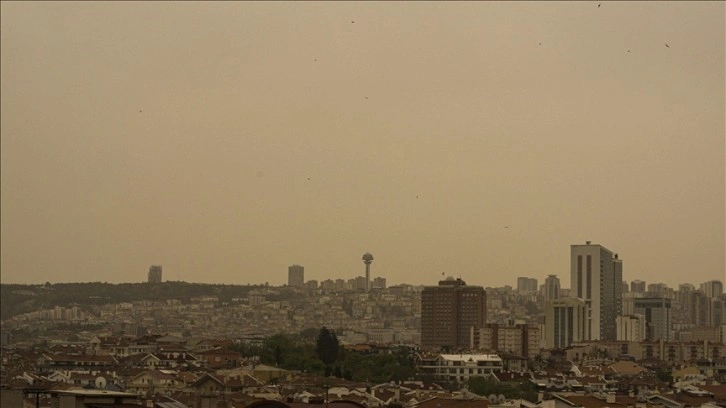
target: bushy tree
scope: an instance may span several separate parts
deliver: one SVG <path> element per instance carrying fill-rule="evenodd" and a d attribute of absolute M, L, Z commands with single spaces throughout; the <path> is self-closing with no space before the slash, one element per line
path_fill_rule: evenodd
<path fill-rule="evenodd" d="M 317 357 L 321 360 L 326 367 L 330 367 L 338 358 L 340 345 L 335 333 L 323 326 L 320 330 L 317 340 L 315 352 Z"/>
<path fill-rule="evenodd" d="M 530 382 L 518 384 L 514 383 L 498 382 L 489 377 L 471 377 L 468 381 L 468 389 L 474 393 L 483 396 L 487 396 L 492 394 L 499 395 L 503 395 L 507 398 L 521 399 L 525 399 L 532 402 L 536 402 L 537 398 L 537 391 Z"/>

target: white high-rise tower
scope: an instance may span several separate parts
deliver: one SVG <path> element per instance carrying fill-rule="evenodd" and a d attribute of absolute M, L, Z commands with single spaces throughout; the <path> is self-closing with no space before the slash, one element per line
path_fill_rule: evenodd
<path fill-rule="evenodd" d="M 585 335 L 587 340 L 615 340 L 617 336 L 616 329 L 616 317 L 621 314 L 622 285 L 622 261 L 615 253 L 600 245 L 592 244 L 588 240 L 585 245 L 571 245 L 571 296 L 585 300 L 588 311 L 588 315 Z"/>

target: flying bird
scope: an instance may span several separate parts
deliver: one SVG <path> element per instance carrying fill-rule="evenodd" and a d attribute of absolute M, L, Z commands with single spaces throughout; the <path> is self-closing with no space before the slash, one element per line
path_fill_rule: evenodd
<path fill-rule="evenodd" d="M 598 3 L 598 6 L 596 7 L 600 8 L 601 4 L 602 3 Z"/>
<path fill-rule="evenodd" d="M 665 47 L 670 48 L 669 44 L 667 43 L 665 43 Z"/>

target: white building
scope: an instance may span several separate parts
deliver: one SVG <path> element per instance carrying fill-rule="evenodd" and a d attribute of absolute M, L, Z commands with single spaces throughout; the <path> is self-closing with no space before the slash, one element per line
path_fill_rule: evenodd
<path fill-rule="evenodd" d="M 619 341 L 640 342 L 646 339 L 646 323 L 645 316 L 638 314 L 633 315 L 618 316 L 616 319 L 617 339 Z"/>
<path fill-rule="evenodd" d="M 422 373 L 430 374 L 437 380 L 455 382 L 465 382 L 471 377 L 476 377 L 487 376 L 493 373 L 502 371 L 503 367 L 503 362 L 501 358 L 494 354 L 440 354 L 432 361 L 420 367 Z"/>
<path fill-rule="evenodd" d="M 585 335 L 587 340 L 615 340 L 616 336 L 615 318 L 621 314 L 622 280 L 622 261 L 615 253 L 600 245 L 592 244 L 588 240 L 585 245 L 571 245 L 571 296 L 583 299 L 588 307 L 588 315 Z"/>
<path fill-rule="evenodd" d="M 546 303 L 545 328 L 545 344 L 546 348 L 565 348 L 572 344 L 586 340 L 587 316 L 588 311 L 584 300 L 576 298 L 561 298 Z"/>
<path fill-rule="evenodd" d="M 548 275 L 545 281 L 544 288 L 544 295 L 545 301 L 554 300 L 560 298 L 560 289 L 561 287 L 559 278 L 555 275 Z"/>

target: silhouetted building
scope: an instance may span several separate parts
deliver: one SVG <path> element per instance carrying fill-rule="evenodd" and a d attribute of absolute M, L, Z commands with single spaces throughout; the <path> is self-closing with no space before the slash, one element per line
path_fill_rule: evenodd
<path fill-rule="evenodd" d="M 712 281 L 705 282 L 700 284 L 700 290 L 704 293 L 706 297 L 717 298 L 723 293 L 723 283 L 718 280 L 710 280 Z"/>
<path fill-rule="evenodd" d="M 304 267 L 296 264 L 288 267 L 288 286 L 299 287 L 304 287 Z"/>
<path fill-rule="evenodd" d="M 439 286 L 426 286 L 421 293 L 421 343 L 423 347 L 440 348 L 451 350 L 458 349 L 467 349 L 470 345 L 470 336 L 471 328 L 482 328 L 486 322 L 486 294 L 482 286 L 467 286 L 463 280 L 449 277 L 445 280 L 439 281 Z"/>
<path fill-rule="evenodd" d="M 668 285 L 664 283 L 653 283 L 647 285 L 647 297 L 660 297 L 673 298 L 675 297 L 674 292 L 672 288 L 668 287 Z"/>
<path fill-rule="evenodd" d="M 622 261 L 616 254 L 604 247 L 587 241 L 585 245 L 571 245 L 571 283 L 572 297 L 584 299 L 589 311 L 589 316 L 585 335 L 587 340 L 616 340 L 615 320 L 621 313 L 622 281 Z"/>
<path fill-rule="evenodd" d="M 683 283 L 678 286 L 678 290 L 676 294 L 676 298 L 681 305 L 687 309 L 685 310 L 690 310 L 691 304 L 692 295 L 695 290 L 695 285 L 688 283 Z"/>
<path fill-rule="evenodd" d="M 538 288 L 538 284 L 537 279 L 533 278 L 523 277 L 517 277 L 517 291 L 521 294 L 536 292 Z"/>
<path fill-rule="evenodd" d="M 645 293 L 646 289 L 646 282 L 645 282 L 641 280 L 632 280 L 630 286 L 630 291 L 633 292 L 641 293 Z"/>
<path fill-rule="evenodd" d="M 149 267 L 148 278 L 148 283 L 161 283 L 162 281 L 162 266 L 158 265 L 153 265 Z"/>

